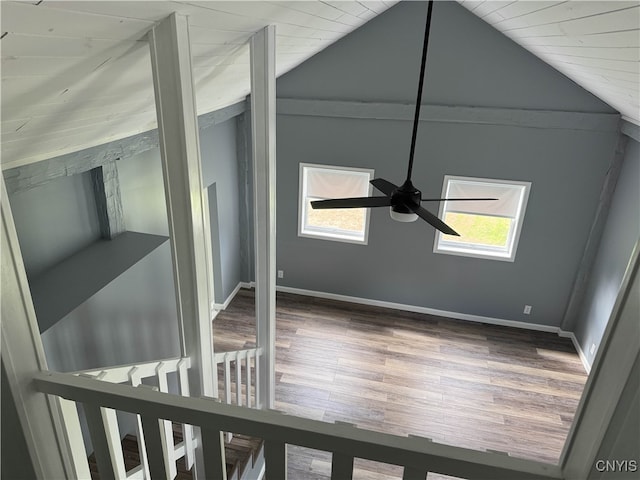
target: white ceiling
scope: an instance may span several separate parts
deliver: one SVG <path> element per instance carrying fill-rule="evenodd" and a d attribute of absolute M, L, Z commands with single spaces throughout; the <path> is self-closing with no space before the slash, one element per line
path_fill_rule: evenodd
<path fill-rule="evenodd" d="M 1 1 L 2 101 L 1 105 L 2 165 L 4 169 L 44 159 L 153 129 L 156 125 L 150 62 L 145 33 L 158 21 L 175 11 L 189 16 L 198 110 L 201 114 L 232 104 L 244 98 L 249 91 L 248 40 L 252 33 L 269 24 L 276 24 L 277 40 L 276 74 L 281 75 L 393 5 L 397 0 L 371 1 L 226 1 L 35 1 Z M 461 0 L 464 6 L 615 108 L 631 121 L 640 124 L 638 93 L 640 89 L 640 6 L 638 2 L 592 1 L 576 2 L 492 1 Z"/>
<path fill-rule="evenodd" d="M 513 40 L 620 112 L 625 119 L 640 125 L 640 1 L 496 1 L 460 0 L 462 5 Z"/>

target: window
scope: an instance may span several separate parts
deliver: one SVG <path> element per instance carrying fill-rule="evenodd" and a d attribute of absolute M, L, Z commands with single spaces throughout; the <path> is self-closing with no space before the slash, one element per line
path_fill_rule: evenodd
<path fill-rule="evenodd" d="M 460 237 L 447 235 L 437 232 L 433 252 L 448 254 L 484 258 L 507 261 L 514 261 L 531 183 L 525 182 L 450 176 L 444 177 L 442 198 L 496 198 L 496 201 L 478 201 L 442 202 L 439 211 L 440 218 L 460 234 Z"/>
<path fill-rule="evenodd" d="M 373 170 L 366 169 L 306 164 L 300 163 L 300 172 L 299 226 L 298 231 L 299 236 L 309 237 L 363 244 L 367 243 L 370 209 L 312 209 L 310 202 L 316 200 L 369 196 L 372 190 L 369 182 L 373 177 Z"/>

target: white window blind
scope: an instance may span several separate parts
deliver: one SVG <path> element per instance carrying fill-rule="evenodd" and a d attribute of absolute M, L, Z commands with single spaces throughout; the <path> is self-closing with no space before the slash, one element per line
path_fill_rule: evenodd
<path fill-rule="evenodd" d="M 308 168 L 306 175 L 306 194 L 308 197 L 325 199 L 334 198 L 345 198 L 361 196 L 366 196 L 369 188 L 369 180 L 368 176 L 358 172 L 338 171 L 328 169 Z"/>
<path fill-rule="evenodd" d="M 518 212 L 523 190 L 520 186 L 516 186 L 494 183 L 473 182 L 461 180 L 450 180 L 446 194 L 446 198 L 495 198 L 498 200 L 488 201 L 481 201 L 449 202 L 445 211 L 454 212 L 515 218 Z"/>

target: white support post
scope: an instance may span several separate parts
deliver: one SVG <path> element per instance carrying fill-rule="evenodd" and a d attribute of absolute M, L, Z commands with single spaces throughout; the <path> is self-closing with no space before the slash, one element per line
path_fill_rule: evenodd
<path fill-rule="evenodd" d="M 203 190 L 195 96 L 192 74 L 190 44 L 187 17 L 174 13 L 153 28 L 148 35 L 150 45 L 160 145 L 174 272 L 183 355 L 191 358 L 190 383 L 191 394 L 195 396 L 213 396 L 213 354 L 211 321 L 209 313 L 210 303 L 208 288 Z"/>
<path fill-rule="evenodd" d="M 212 324 L 210 313 L 209 280 L 207 276 L 207 260 L 205 230 L 206 226 L 203 192 L 195 92 L 193 81 L 188 23 L 187 17 L 173 13 L 152 29 L 148 35 L 150 47 L 164 184 L 171 244 L 175 288 L 181 337 L 182 356 L 190 357 L 189 382 L 191 395 L 214 397 L 214 377 Z M 198 448 L 195 453 L 194 478 L 202 478 L 203 464 L 202 449 Z M 194 429 L 196 443 L 201 446 L 200 429 Z"/>
<path fill-rule="evenodd" d="M 260 372 L 260 378 L 256 378 L 257 385 L 260 384 L 260 397 L 256 399 L 258 408 L 273 408 L 275 403 L 275 297 L 276 201 L 276 160 L 275 55 L 275 26 L 270 25 L 253 35 L 250 42 L 251 86 L 251 114 L 254 190 L 254 214 L 256 303 L 257 347 L 262 348 Z"/>
<path fill-rule="evenodd" d="M 215 297 L 215 289 L 213 267 L 211 229 L 208 188 L 204 185 L 202 185 L 204 225 L 205 250 L 207 270 L 209 302 L 209 318 L 213 320 Z M 217 399 L 219 395 L 218 388 L 218 372 L 217 367 L 214 362 L 212 371 L 213 375 L 213 391 L 212 396 Z"/>
<path fill-rule="evenodd" d="M 8 386 L 16 408 L 19 422 L 22 428 L 31 462 L 37 479 L 60 478 L 71 478 L 75 476 L 73 465 L 73 456 L 62 432 L 63 426 L 58 401 L 34 390 L 32 380 L 35 374 L 47 369 L 45 357 L 14 222 L 5 185 L 4 178 L 0 178 L 0 192 L 2 229 L 0 243 L 1 281 L 1 352 L 2 364 L 6 373 Z"/>

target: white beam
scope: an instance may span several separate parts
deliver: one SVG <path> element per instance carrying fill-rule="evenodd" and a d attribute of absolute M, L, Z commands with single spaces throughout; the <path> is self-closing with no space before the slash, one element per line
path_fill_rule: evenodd
<path fill-rule="evenodd" d="M 423 105 L 421 109 L 420 120 L 447 123 L 495 125 L 515 126 L 529 128 L 560 129 L 615 132 L 619 129 L 620 114 L 612 114 L 522 109 L 515 109 L 463 106 L 435 105 Z M 411 104 L 365 102 L 279 98 L 277 102 L 278 114 L 346 118 L 413 121 L 415 106 Z"/>
<path fill-rule="evenodd" d="M 15 405 L 35 474 L 38 479 L 59 478 L 72 478 L 76 475 L 70 450 L 63 437 L 60 406 L 57 401 L 34 389 L 32 381 L 35 374 L 47 369 L 46 361 L 14 222 L 4 181 L 0 177 L 1 216 L 2 228 L 0 243 L 1 279 L 1 354 L 3 366 L 6 372 L 8 386 Z"/>
<path fill-rule="evenodd" d="M 149 32 L 149 36 L 159 132 L 159 137 L 173 264 L 183 355 L 191 358 L 190 381 L 191 394 L 197 396 L 213 396 L 213 356 L 207 271 L 204 209 L 198 128 L 191 63 L 188 23 L 186 17 L 174 13 L 157 25 Z"/>
<path fill-rule="evenodd" d="M 275 398 L 275 271 L 276 179 L 276 159 L 275 46 L 275 26 L 270 25 L 253 35 L 250 42 L 251 88 L 251 119 L 254 185 L 254 218 L 256 303 L 257 347 L 262 349 L 259 372 L 260 396 L 257 400 L 259 408 L 274 408 Z"/>

